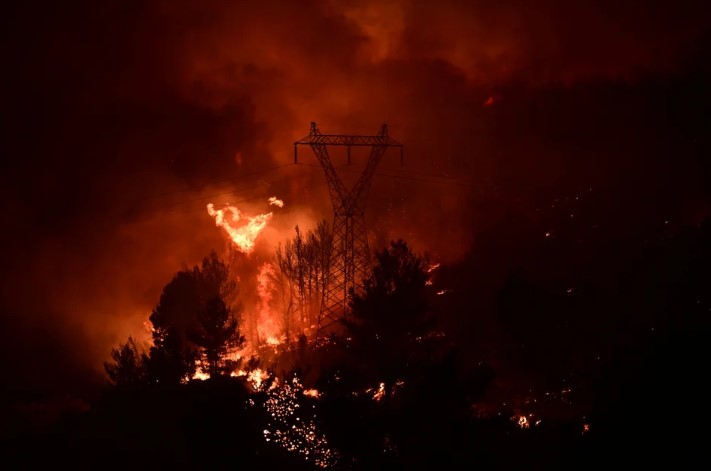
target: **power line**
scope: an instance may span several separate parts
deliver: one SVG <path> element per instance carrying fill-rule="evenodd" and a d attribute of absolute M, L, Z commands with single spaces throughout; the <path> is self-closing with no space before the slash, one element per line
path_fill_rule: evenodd
<path fill-rule="evenodd" d="M 296 165 L 292 162 L 289 163 L 265 168 L 246 174 L 241 175 L 212 182 L 211 185 L 235 181 L 272 171 Z M 185 187 L 181 189 L 159 194 L 151 195 L 138 199 L 140 200 L 146 200 L 155 199 L 196 190 L 200 188 L 194 185 L 189 187 Z"/>
<path fill-rule="evenodd" d="M 465 186 L 471 187 L 492 186 L 496 186 L 492 183 L 477 183 L 458 180 L 434 180 L 437 178 L 449 178 L 435 175 L 418 172 L 416 173 L 429 176 L 431 178 L 423 178 L 415 176 L 402 175 L 398 174 L 392 174 L 380 172 L 374 172 L 375 176 L 395 178 L 400 179 L 437 184 L 443 184 Z M 348 172 L 355 172 L 360 173 L 360 169 L 350 169 L 346 166 L 342 166 L 337 169 Z M 313 167 L 321 167 L 315 164 L 303 163 L 299 163 L 296 165 L 303 165 Z"/>

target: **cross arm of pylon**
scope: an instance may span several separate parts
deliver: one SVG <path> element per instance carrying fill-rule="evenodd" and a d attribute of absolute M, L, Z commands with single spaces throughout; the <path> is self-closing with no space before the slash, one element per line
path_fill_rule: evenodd
<path fill-rule="evenodd" d="M 376 146 L 403 147 L 403 144 L 393 139 L 388 135 L 387 124 L 383 124 L 378 135 L 358 135 L 336 134 L 322 134 L 319 130 L 315 122 L 311 122 L 311 130 L 309 134 L 303 138 L 295 142 L 294 145 L 308 145 L 316 143 L 328 145 L 351 146 Z"/>

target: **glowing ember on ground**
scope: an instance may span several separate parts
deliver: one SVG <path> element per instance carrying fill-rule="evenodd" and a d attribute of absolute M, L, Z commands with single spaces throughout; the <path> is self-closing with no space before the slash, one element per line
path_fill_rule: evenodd
<path fill-rule="evenodd" d="M 315 398 L 319 398 L 319 391 L 315 389 L 305 389 L 304 391 L 303 389 L 303 394 L 307 396 Z"/>
<path fill-rule="evenodd" d="M 522 429 L 526 429 L 530 428 L 530 423 L 528 419 L 525 415 L 520 415 L 518 419 L 518 426 Z"/>
<path fill-rule="evenodd" d="M 279 199 L 275 196 L 273 196 L 269 198 L 269 204 L 272 205 L 276 206 L 280 208 L 284 207 L 284 203 L 283 200 Z"/>
<path fill-rule="evenodd" d="M 216 226 L 221 227 L 226 231 L 238 250 L 246 254 L 251 253 L 254 249 L 255 240 L 259 234 L 266 226 L 272 216 L 271 212 L 261 214 L 253 217 L 245 216 L 236 206 L 226 205 L 224 209 L 216 210 L 211 202 L 207 207 L 208 214 L 215 218 L 215 222 Z M 246 220 L 246 224 L 240 225 L 236 225 L 242 220 Z"/>
<path fill-rule="evenodd" d="M 291 381 L 287 381 L 283 385 L 270 389 L 264 406 L 271 418 L 268 428 L 262 431 L 266 442 L 273 442 L 289 451 L 298 453 L 306 460 L 314 463 L 321 468 L 329 468 L 337 465 L 338 457 L 336 452 L 328 447 L 328 443 L 324 435 L 318 432 L 315 421 L 316 416 L 313 405 L 311 408 L 303 407 L 309 403 L 302 404 L 299 400 L 305 396 L 312 396 L 306 392 L 315 390 L 304 390 L 298 378 L 294 377 Z"/>
<path fill-rule="evenodd" d="M 381 401 L 385 394 L 385 385 L 382 381 L 378 387 L 377 391 L 372 388 L 367 389 L 365 393 L 373 393 L 373 397 L 372 395 L 373 400 L 377 401 Z"/>
<path fill-rule="evenodd" d="M 586 423 L 584 425 L 583 423 L 583 428 L 582 433 L 584 434 L 589 432 L 590 430 L 590 425 Z"/>

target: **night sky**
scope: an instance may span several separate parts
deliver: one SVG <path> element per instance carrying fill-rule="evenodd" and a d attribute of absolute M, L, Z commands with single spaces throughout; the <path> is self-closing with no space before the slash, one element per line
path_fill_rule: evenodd
<path fill-rule="evenodd" d="M 707 2 L 579 1 L 327 1 L 109 1 L 17 2 L 2 14 L 2 155 L 0 189 L 3 216 L 0 333 L 3 390 L 16 400 L 81 392 L 105 381 L 102 365 L 111 349 L 130 334 L 145 342 L 149 337 L 143 325 L 165 285 L 182 266 L 198 263 L 212 248 L 224 254 L 228 241 L 205 210 L 206 203 L 233 203 L 250 214 L 275 211 L 248 264 L 269 260 L 276 244 L 293 234 L 295 224 L 308 229 L 332 214 L 324 177 L 308 147 L 300 150 L 300 165 L 293 165 L 293 142 L 308 134 L 311 120 L 325 133 L 374 134 L 387 122 L 392 137 L 405 144 L 404 166 L 393 149 L 386 155 L 371 188 L 366 215 L 373 249 L 399 237 L 443 265 L 437 283 L 450 290 L 444 324 L 470 360 L 483 357 L 498 370 L 502 388 L 514 381 L 554 390 L 573 371 L 587 371 L 598 357 L 605 361 L 628 334 L 654 328 L 667 288 L 683 275 L 688 256 L 672 242 L 660 254 L 653 248 L 699 227 L 711 213 L 709 157 L 711 34 Z M 357 176 L 365 157 L 355 152 L 353 168 L 342 168 L 344 176 Z M 271 209 L 265 200 L 274 194 L 287 203 L 282 210 Z M 346 165 L 342 154 L 333 153 L 338 167 Z"/>

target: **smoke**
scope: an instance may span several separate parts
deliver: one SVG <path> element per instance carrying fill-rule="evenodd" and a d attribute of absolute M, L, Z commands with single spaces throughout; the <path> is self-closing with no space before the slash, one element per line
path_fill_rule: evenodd
<path fill-rule="evenodd" d="M 267 198 L 275 194 L 287 202 L 263 232 L 253 261 L 255 270 L 298 223 L 304 229 L 332 212 L 323 174 L 306 148 L 300 154 L 301 165 L 292 167 L 292 143 L 307 134 L 309 122 L 316 121 L 324 133 L 375 134 L 383 122 L 389 123 L 391 136 L 406 144 L 404 167 L 395 152 L 388 152 L 370 190 L 366 217 L 375 246 L 399 236 L 442 261 L 459 261 L 475 242 L 475 227 L 503 217 L 501 192 L 520 191 L 521 184 L 544 186 L 573 174 L 601 175 L 621 153 L 602 157 L 587 144 L 611 142 L 595 134 L 596 123 L 610 111 L 585 94 L 600 83 L 614 83 L 623 88 L 653 77 L 674 75 L 683 65 L 682 56 L 705 32 L 703 2 L 623 2 L 448 2 L 376 1 L 234 2 L 213 0 L 204 2 L 178 1 L 66 2 L 60 7 L 26 4 L 9 13 L 3 52 L 9 65 L 2 96 L 10 118 L 4 127 L 2 189 L 4 212 L 12 222 L 1 240 L 9 253 L 3 285 L 3 308 L 13 323 L 40 327 L 55 338 L 81 372 L 98 372 L 111 347 L 130 334 L 146 341 L 142 325 L 164 286 L 181 266 L 195 264 L 213 248 L 224 252 L 226 240 L 204 209 L 206 204 L 234 204 L 253 215 L 268 212 Z M 349 183 L 356 178 L 367 155 L 354 152 L 354 167 L 346 167 L 344 155 L 334 152 L 334 162 Z M 577 113 L 567 101 L 592 105 L 595 115 L 576 121 L 568 136 L 553 135 Z M 493 106 L 482 106 L 492 95 L 497 97 Z"/>

